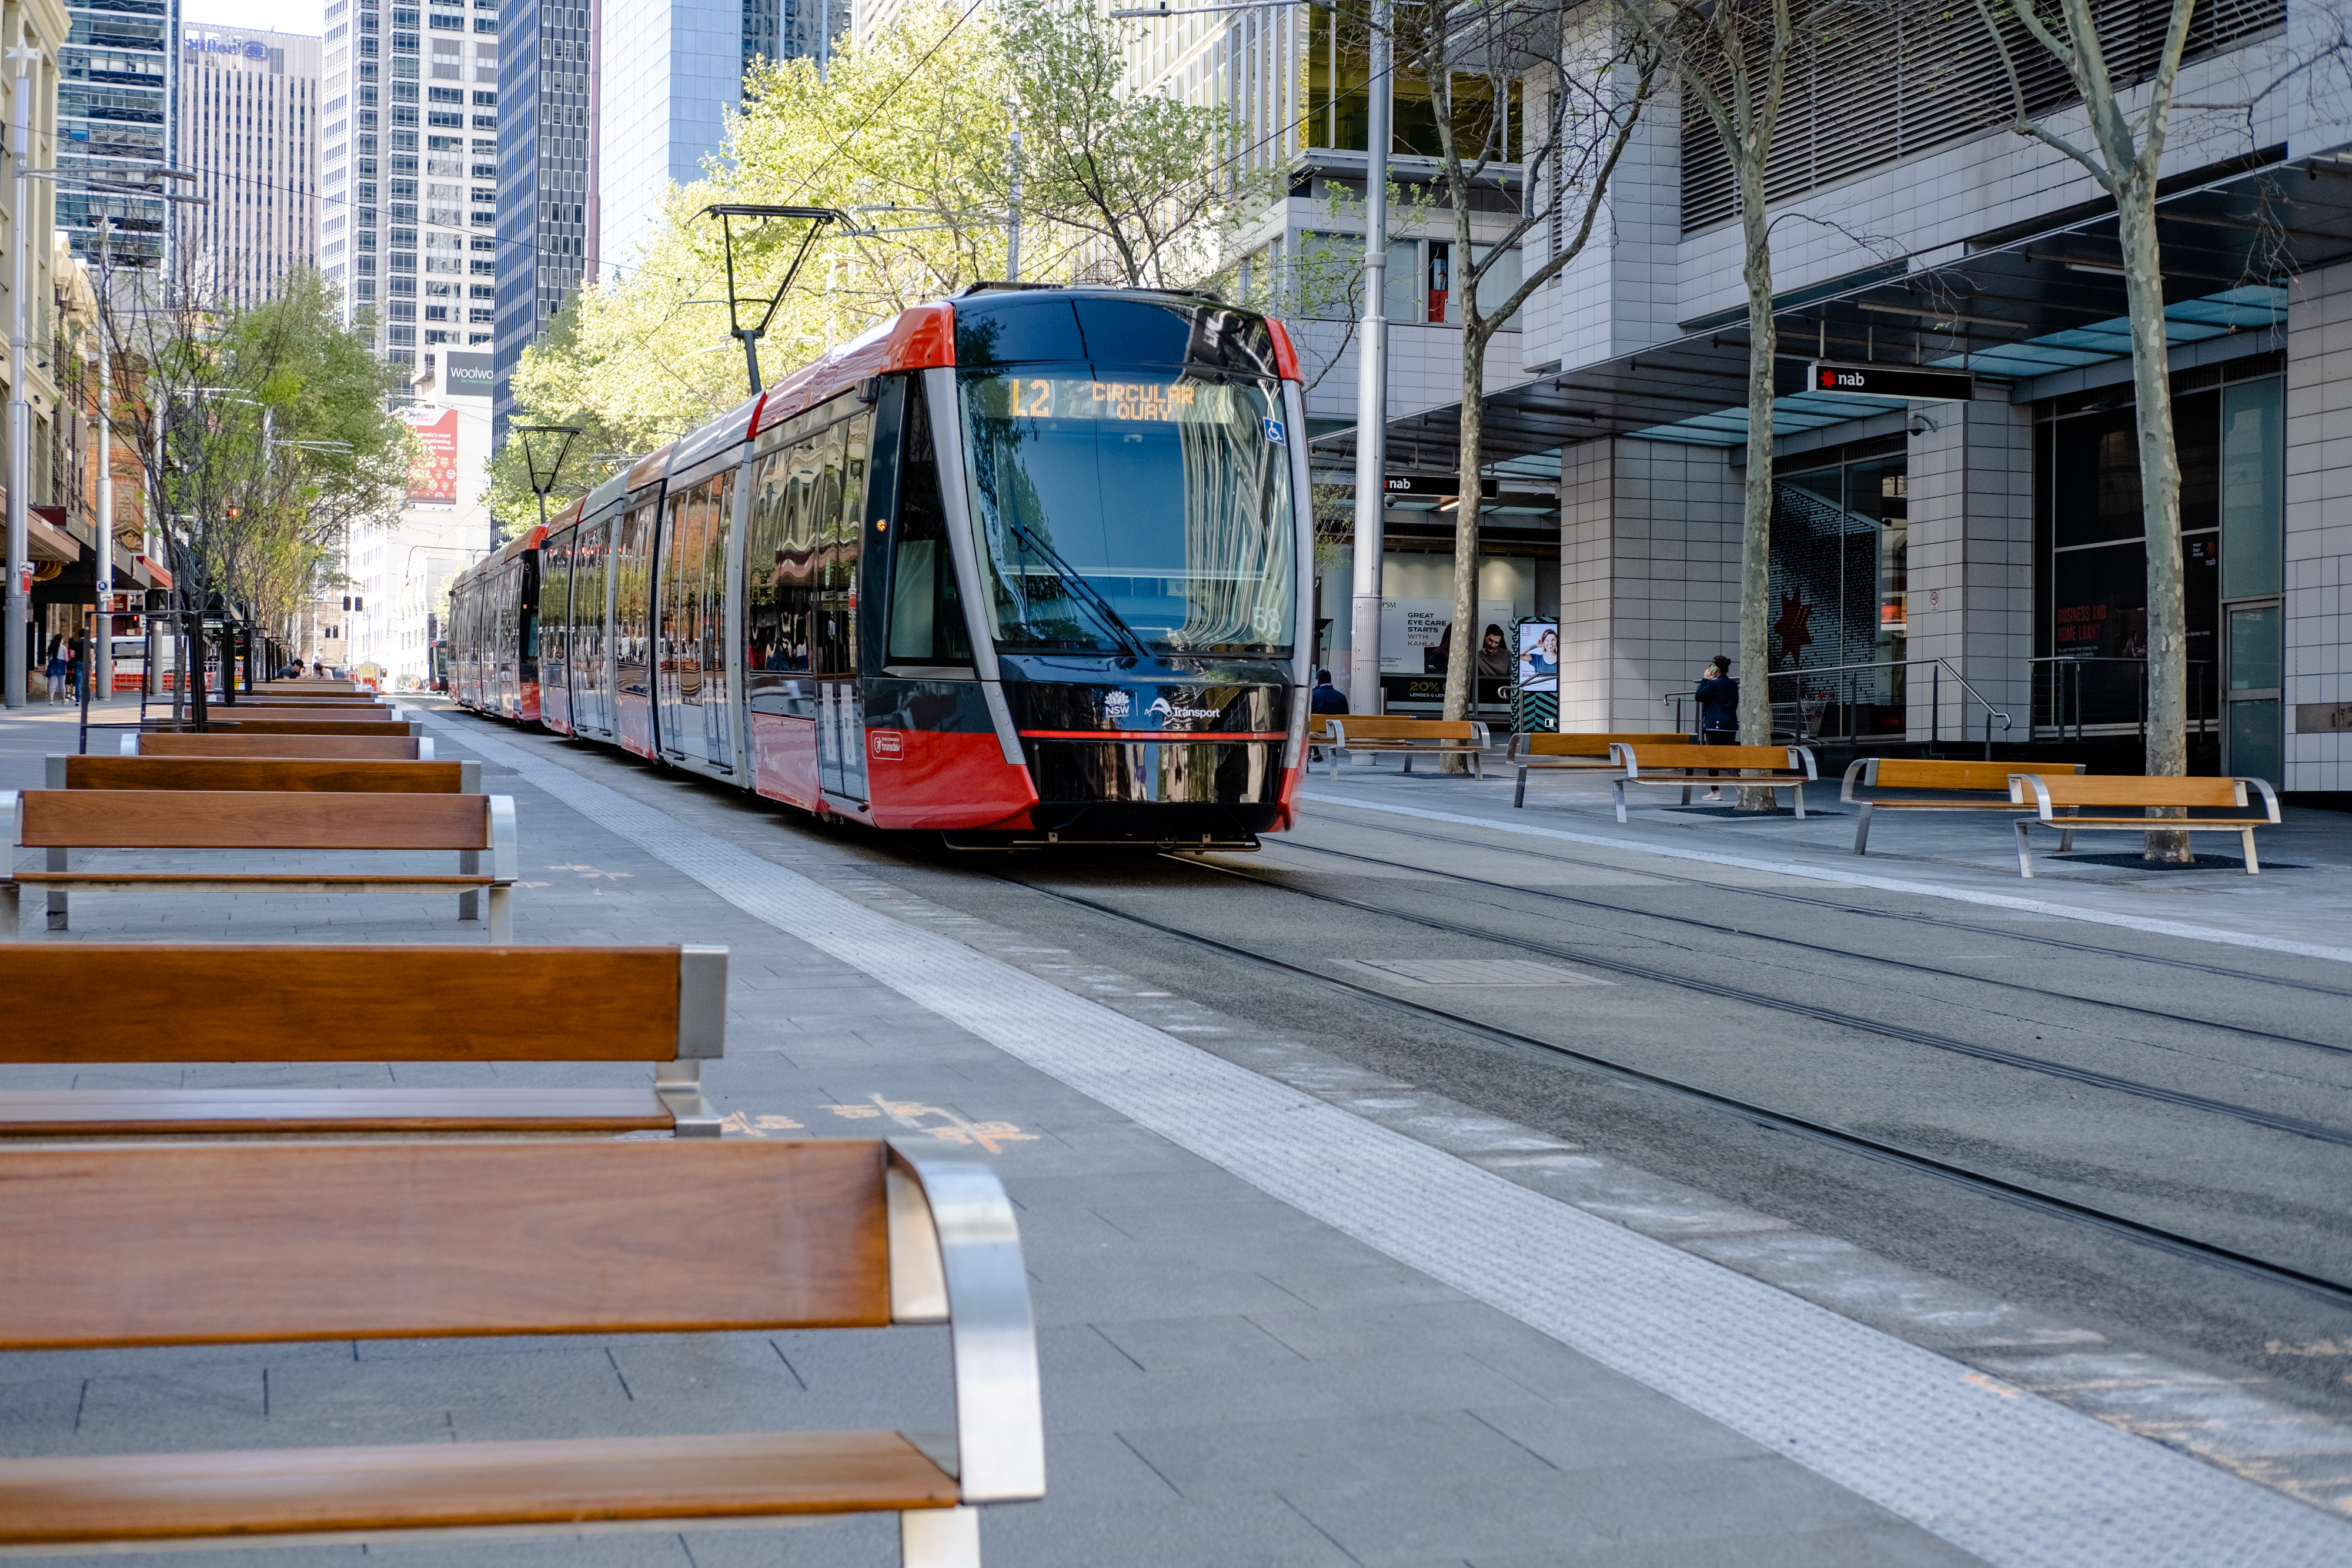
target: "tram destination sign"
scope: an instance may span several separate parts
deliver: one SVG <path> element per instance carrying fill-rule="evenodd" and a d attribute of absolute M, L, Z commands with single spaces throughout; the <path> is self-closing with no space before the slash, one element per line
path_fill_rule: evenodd
<path fill-rule="evenodd" d="M 1929 401 L 1969 401 L 1975 393 L 1973 374 L 1884 364 L 1853 364 L 1815 361 L 1809 365 L 1808 388 L 1811 392 Z"/>

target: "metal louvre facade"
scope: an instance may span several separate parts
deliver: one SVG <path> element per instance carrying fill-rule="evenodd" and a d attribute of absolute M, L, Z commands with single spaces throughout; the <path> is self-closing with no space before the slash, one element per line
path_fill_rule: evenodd
<path fill-rule="evenodd" d="M 2004 68 L 1974 5 L 1932 10 L 1899 5 L 1883 10 L 1833 4 L 1805 8 L 1799 15 L 1800 37 L 1767 170 L 1768 205 L 2006 123 L 2011 96 Z M 1733 218 L 1738 207 L 1732 169 L 1719 137 L 1701 104 L 1686 96 L 1682 110 L 1681 230 L 1685 235 Z M 2116 80 L 2130 83 L 2150 73 L 2159 53 L 2170 8 L 2166 0 L 2098 0 L 2102 37 Z M 2284 25 L 2285 0 L 2213 0 L 2196 8 L 2185 58 L 2239 45 Z M 2075 96 L 2061 65 L 2010 19 L 2004 30 L 2025 83 L 2029 109 L 2037 113 L 2061 107 Z"/>

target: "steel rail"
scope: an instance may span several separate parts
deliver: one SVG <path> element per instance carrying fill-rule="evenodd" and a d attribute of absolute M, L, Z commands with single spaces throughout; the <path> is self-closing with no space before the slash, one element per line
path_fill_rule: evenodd
<path fill-rule="evenodd" d="M 2123 1002 L 2094 998 L 2013 980 L 1967 974 L 1932 965 L 1756 930 L 1695 916 L 1667 914 L 1541 888 L 1533 888 L 1334 849 L 1286 838 L 1273 841 L 1277 848 L 1301 851 L 1407 871 L 1529 897 L 1536 897 L 1604 912 L 1694 927 L 1700 930 L 1794 947 L 1834 957 L 1855 960 L 2095 1008 L 2103 1009 L 2341 1055 L 2352 1055 L 2352 1045 L 2328 1042 Z M 1676 879 L 1712 888 L 1721 887 L 1695 879 Z"/>
<path fill-rule="evenodd" d="M 2176 969 L 2294 988 L 2317 995 L 2352 998 L 2352 988 L 2334 987 L 2197 961 L 2136 952 L 2128 949 L 2037 934 L 2030 937 L 1999 927 L 1919 913 L 1865 906 L 1786 891 L 1730 884 L 1668 871 L 1631 868 L 1622 864 L 1510 844 L 1501 844 L 1382 823 L 1382 831 L 1396 836 L 1417 838 L 1463 848 L 1484 850 L 1621 873 L 1629 873 L 1651 879 L 1877 919 L 1890 919 L 2086 955 L 2126 959 Z M 1641 853 L 1645 846 L 1628 842 L 1628 852 Z"/>
<path fill-rule="evenodd" d="M 1364 913 L 1562 959 L 1569 962 L 1805 1018 L 1837 1027 L 1889 1038 L 2111 1092 L 2244 1122 L 2248 1124 L 2352 1148 L 2352 1131 L 2154 1085 L 1823 1007 L 1686 976 L 1627 960 L 1605 957 L 1526 937 L 1512 936 L 1291 885 L 1192 857 L 1169 855 L 1228 877 Z"/>
<path fill-rule="evenodd" d="M 1426 1019 L 1506 1047 L 1569 1059 L 1612 1078 L 1706 1103 L 1772 1129 L 1836 1147 L 1889 1166 L 1943 1180 L 2015 1206 L 2088 1224 L 2151 1248 L 2318 1296 L 2338 1306 L 2352 1305 L 2352 1284 L 2316 1275 L 1893 1145 L 1848 1129 L 1764 1106 L 1687 1082 L 1486 1023 L 1116 908 L 1099 902 L 993 873 L 997 880 L 1064 904 L 1093 911 L 1240 960 L 1320 984 L 1385 1009 Z"/>

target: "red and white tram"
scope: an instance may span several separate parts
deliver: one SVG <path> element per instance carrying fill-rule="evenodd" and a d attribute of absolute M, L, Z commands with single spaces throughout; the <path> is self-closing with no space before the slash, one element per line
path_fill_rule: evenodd
<path fill-rule="evenodd" d="M 809 810 L 892 829 L 944 831 L 960 842 L 1245 843 L 1286 825 L 1303 760 L 1311 648 L 1311 522 L 1298 366 L 1279 323 L 1213 301 L 1168 293 L 995 285 L 911 309 L 724 416 L 651 455 L 457 579 L 452 589 L 452 692 L 464 706 L 612 745 Z"/>

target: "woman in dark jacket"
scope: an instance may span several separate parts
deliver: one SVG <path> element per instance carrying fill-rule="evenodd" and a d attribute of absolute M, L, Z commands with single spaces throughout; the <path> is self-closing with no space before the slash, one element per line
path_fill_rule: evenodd
<path fill-rule="evenodd" d="M 1700 712 L 1700 727 L 1704 742 L 1709 745 L 1733 745 L 1738 743 L 1739 682 L 1728 676 L 1729 658 L 1719 654 L 1706 667 L 1694 690 Z M 1706 800 L 1720 800 L 1720 786 L 1709 789 Z"/>

